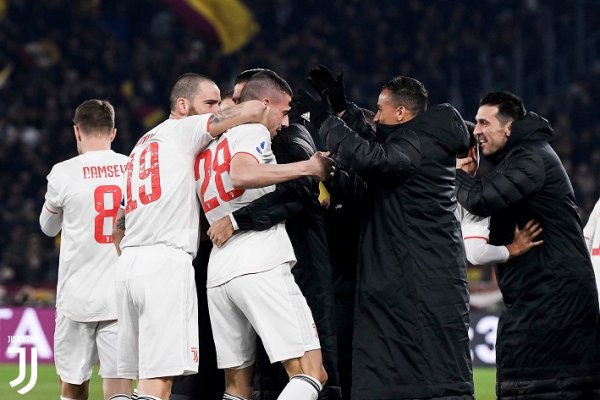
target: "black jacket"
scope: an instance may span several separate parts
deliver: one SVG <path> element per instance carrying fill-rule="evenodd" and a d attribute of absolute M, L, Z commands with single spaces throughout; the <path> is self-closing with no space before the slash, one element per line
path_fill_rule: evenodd
<path fill-rule="evenodd" d="M 312 178 L 302 178 L 276 185 L 275 191 L 266 194 L 232 213 L 241 230 L 265 230 L 285 220 L 286 229 L 290 238 L 297 260 L 292 272 L 312 312 L 319 334 L 324 366 L 330 377 L 320 397 L 339 398 L 340 389 L 337 377 L 336 340 L 333 321 L 333 291 L 332 276 L 324 224 L 318 199 L 319 193 L 319 180 Z M 307 129 L 297 124 L 292 124 L 273 139 L 272 149 L 279 163 L 288 163 L 310 159 L 316 150 L 314 142 Z M 278 373 L 273 367 L 265 374 L 260 374 L 257 398 L 262 399 L 276 398 L 289 379 L 282 368 L 277 366 Z M 280 375 L 280 379 L 272 375 Z"/>
<path fill-rule="evenodd" d="M 593 270 L 583 237 L 582 228 L 569 179 L 557 155 L 548 143 L 554 137 L 549 122 L 534 113 L 528 113 L 524 119 L 513 122 L 511 134 L 505 147 L 488 158 L 495 164 L 495 171 L 478 180 L 459 170 L 457 176 L 457 199 L 468 210 L 482 216 L 490 216 L 490 244 L 503 245 L 511 243 L 516 223 L 522 227 L 532 217 L 542 224 L 544 244 L 497 267 L 498 283 L 503 294 L 506 307 L 500 320 L 497 339 L 498 397 L 505 399 L 514 399 L 525 394 L 538 394 L 537 399 L 589 399 L 600 398 L 599 319 L 598 301 Z"/>
<path fill-rule="evenodd" d="M 334 154 L 336 162 L 365 179 L 368 185 L 362 208 L 362 226 L 359 247 L 358 281 L 355 314 L 352 399 L 376 400 L 426 398 L 471 399 L 473 392 L 472 374 L 468 335 L 468 294 L 464 251 L 459 224 L 453 213 L 456 205 L 453 195 L 454 189 L 456 154 L 465 152 L 470 140 L 464 121 L 451 105 L 440 105 L 404 124 L 393 126 L 378 126 L 375 136 L 370 133 L 358 135 L 337 117 L 329 117 L 322 125 L 320 133 L 328 149 Z"/>

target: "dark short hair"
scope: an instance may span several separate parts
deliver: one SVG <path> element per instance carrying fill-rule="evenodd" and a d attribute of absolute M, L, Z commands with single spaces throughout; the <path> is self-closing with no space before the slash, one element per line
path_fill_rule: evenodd
<path fill-rule="evenodd" d="M 499 91 L 495 92 L 490 92 L 481 99 L 479 105 L 481 106 L 486 105 L 498 107 L 498 117 L 504 124 L 510 120 L 519 120 L 525 116 L 526 112 L 522 99 L 514 94 L 506 91 Z"/>
<path fill-rule="evenodd" d="M 223 92 L 221 92 L 221 98 L 222 100 L 228 98 L 232 98 L 233 96 L 233 89 L 230 89 Z"/>
<path fill-rule="evenodd" d="M 464 121 L 466 126 L 469 133 L 470 140 L 469 143 L 469 148 L 473 147 L 478 144 L 477 143 L 477 139 L 474 133 L 475 128 L 476 124 L 470 121 Z"/>
<path fill-rule="evenodd" d="M 427 107 L 428 93 L 424 85 L 419 81 L 413 78 L 404 76 L 397 76 L 383 85 L 382 90 L 387 89 L 391 91 L 394 103 L 407 109 L 411 112 L 418 115 L 426 111 Z"/>
<path fill-rule="evenodd" d="M 96 132 L 111 133 L 115 126 L 115 113 L 114 108 L 108 100 L 90 99 L 80 104 L 76 109 L 73 119 L 73 123 L 80 128 L 83 133 Z"/>
<path fill-rule="evenodd" d="M 284 79 L 274 72 L 270 70 L 263 70 L 252 77 L 247 83 L 240 95 L 240 101 L 254 100 L 269 96 L 274 91 L 282 92 L 288 94 L 291 98 L 293 95 L 292 90 L 288 83 Z"/>
<path fill-rule="evenodd" d="M 212 82 L 212 80 L 206 76 L 200 74 L 192 73 L 186 73 L 177 78 L 175 83 L 172 88 L 170 96 L 170 109 L 173 110 L 175 109 L 177 98 L 183 98 L 191 101 L 198 93 L 198 87 L 200 83 L 204 81 L 208 81 Z"/>
<path fill-rule="evenodd" d="M 235 77 L 234 85 L 236 85 L 240 83 L 245 83 L 249 81 L 253 76 L 260 72 L 267 71 L 271 71 L 264 68 L 252 68 L 254 69 L 249 69 L 244 71 L 237 75 L 236 79 Z"/>

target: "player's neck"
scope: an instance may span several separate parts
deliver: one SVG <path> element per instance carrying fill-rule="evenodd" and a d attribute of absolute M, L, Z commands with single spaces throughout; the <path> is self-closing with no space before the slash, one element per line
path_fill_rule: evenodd
<path fill-rule="evenodd" d="M 186 117 L 189 115 L 183 115 L 175 111 L 171 111 L 169 117 L 169 119 L 181 119 Z"/>
<path fill-rule="evenodd" d="M 90 138 L 92 139 L 83 140 L 81 143 L 81 154 L 94 151 L 105 151 L 111 149 L 111 141 L 107 139 L 101 138 Z"/>

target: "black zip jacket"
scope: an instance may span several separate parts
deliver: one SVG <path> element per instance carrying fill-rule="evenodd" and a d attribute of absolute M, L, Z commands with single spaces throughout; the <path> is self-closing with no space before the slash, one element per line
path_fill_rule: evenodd
<path fill-rule="evenodd" d="M 531 218 L 542 224 L 544 243 L 525 254 L 497 266 L 497 278 L 506 306 L 499 323 L 496 348 L 498 374 L 497 396 L 502 399 L 521 399 L 526 395 L 536 399 L 600 399 L 600 349 L 598 297 L 591 262 L 583 237 L 581 220 L 578 215 L 571 183 L 557 155 L 548 143 L 553 138 L 553 131 L 547 120 L 530 111 L 523 119 L 513 122 L 511 134 L 505 147 L 488 158 L 495 164 L 495 170 L 487 176 L 477 179 L 461 171 L 457 172 L 457 198 L 467 210 L 482 216 L 490 216 L 490 244 L 505 245 L 512 241 L 516 223 L 522 227 Z"/>
<path fill-rule="evenodd" d="M 378 126 L 376 132 L 355 132 L 337 117 L 330 117 L 321 125 L 320 133 L 327 149 L 331 151 L 337 163 L 366 180 L 367 187 L 362 205 L 362 222 L 358 256 L 357 292 L 355 312 L 352 400 L 443 399 L 473 399 L 473 386 L 468 334 L 468 294 L 464 251 L 459 224 L 453 213 L 456 206 L 454 187 L 456 155 L 467 151 L 469 135 L 463 120 L 451 105 L 438 105 L 403 125 Z"/>

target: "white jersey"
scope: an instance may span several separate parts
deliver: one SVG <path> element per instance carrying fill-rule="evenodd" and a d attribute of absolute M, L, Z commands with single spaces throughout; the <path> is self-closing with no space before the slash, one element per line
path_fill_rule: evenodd
<path fill-rule="evenodd" d="M 230 161 L 237 153 L 247 153 L 256 158 L 260 164 L 276 164 L 276 160 L 271 150 L 271 140 L 269 132 L 263 124 L 245 124 L 233 128 L 223 134 L 195 159 L 194 169 L 198 178 L 196 183 L 197 191 L 208 221 L 211 225 L 215 221 L 250 203 L 254 200 L 274 190 L 275 185 L 254 189 L 234 189 L 229 174 Z M 292 246 L 283 222 L 267 230 L 261 231 L 246 231 L 235 234 L 221 247 L 213 247 L 208 265 L 207 287 L 218 286 L 238 276 L 269 270 L 288 261 L 292 266 L 296 261 Z"/>
<path fill-rule="evenodd" d="M 489 245 L 489 218 L 481 217 L 471 213 L 459 204 L 455 210 L 455 214 L 460 222 L 467 260 L 474 265 L 482 265 L 502 263 L 508 261 L 510 254 L 507 246 L 499 246 Z"/>
<path fill-rule="evenodd" d="M 489 218 L 477 216 L 464 209 L 459 203 L 455 210 L 455 215 L 460 223 L 463 237 L 463 239 L 482 239 L 489 242 Z"/>
<path fill-rule="evenodd" d="M 600 291 L 600 199 L 594 207 L 592 212 L 589 217 L 588 221 L 583 230 L 586 244 L 591 257 L 592 263 L 594 270 L 599 293 Z"/>
<path fill-rule="evenodd" d="M 123 179 L 126 169 L 127 156 L 109 150 L 88 152 L 55 165 L 47 177 L 48 185 L 45 208 L 52 213 L 62 213 L 62 231 L 60 249 L 56 307 L 58 311 L 70 319 L 82 322 L 112 320 L 117 318 L 116 313 L 114 295 L 115 265 L 117 261 L 117 254 L 113 244 L 112 231 L 123 190 Z"/>
<path fill-rule="evenodd" d="M 162 244 L 195 255 L 198 247 L 199 215 L 199 206 L 194 187 L 195 177 L 192 168 L 195 156 L 214 139 L 208 132 L 210 113 L 178 119 L 168 119 L 144 135 L 137 143 L 131 153 L 127 166 L 127 174 L 126 191 L 124 204 L 126 217 L 125 224 L 125 236 L 121 243 L 121 248 Z"/>

